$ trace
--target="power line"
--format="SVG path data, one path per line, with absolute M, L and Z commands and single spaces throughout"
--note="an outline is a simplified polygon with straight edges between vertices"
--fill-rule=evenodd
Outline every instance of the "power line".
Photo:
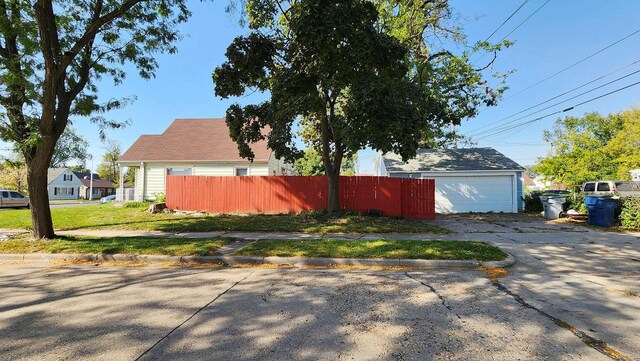
M 539 7 L 524 20 L 519 24 L 510 32 L 501 39 L 501 41 L 503 41 L 514 32 L 530 19 L 532 17 L 540 10 L 550 2 L 552 0 L 548 0 Z
M 511 95 L 503 100 L 507 100 L 516 96 L 532 88 L 557 76 L 574 67 L 595 56 L 610 48 L 640 32 L 640 28 L 630 34 L 614 42 L 576 62 L 555 73 L 523 89 L 516 93 Z
M 468 134 L 472 134 L 477 132 L 480 130 L 501 122 L 508 119 L 544 104 L 568 94 L 584 87 L 600 80 L 615 73 L 625 69 L 636 64 L 640 63 L 640 59 L 637 60 L 600 76 L 596 78 L 571 89 L 543 101 L 520 111 L 512 114 L 508 116 L 497 120 L 493 122 L 480 127 L 470 131 Z
M 636 74 L 640 72 L 640 70 L 638 70 L 608 82 L 566 99 L 555 103 L 544 108 L 540 109 L 536 111 L 512 120 L 508 122 L 497 128 L 498 129 L 505 127 L 507 125 L 536 114 L 551 108 L 582 96 L 594 91 L 602 88 L 624 79 Z M 490 129 L 474 134 L 477 136 L 494 130 L 496 129 Z
M 521 10 L 521 8 L 530 0 L 525 0 L 519 5 L 517 9 L 510 14 L 508 18 L 503 21 L 498 28 L 497 28 L 484 40 L 485 42 L 487 41 L 509 21 L 515 14 Z
M 633 83 L 628 85 L 590 99 L 583 101 L 565 109 L 556 111 L 539 117 L 519 124 L 514 125 L 508 128 L 502 129 L 489 134 L 475 140 L 477 141 L 489 138 L 490 137 L 510 131 L 514 129 L 522 127 L 548 117 L 558 114 L 570 111 L 580 106 L 594 101 L 624 90 L 640 84 L 640 81 Z
M 499 43 L 503 42 L 506 39 L 519 28 L 531 18 L 540 10 L 552 0 L 548 0 L 539 7 L 525 19 L 513 29 L 498 42 Z M 485 52 L 477 59 L 473 62 L 473 66 L 474 65 L 488 54 L 488 52 Z

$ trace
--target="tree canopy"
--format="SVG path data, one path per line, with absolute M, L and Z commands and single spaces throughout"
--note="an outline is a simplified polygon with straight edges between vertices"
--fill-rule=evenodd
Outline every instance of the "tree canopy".
M 473 114 L 480 102 L 491 106 L 502 90 L 489 89 L 483 81 L 478 69 L 473 69 L 466 53 L 458 57 L 447 51 L 433 52 L 424 36 L 433 30 L 443 29 L 441 21 L 450 15 L 446 1 L 428 1 L 424 3 L 351 0 L 336 2 L 325 0 L 303 0 L 291 2 L 249 0 L 246 7 L 250 34 L 235 38 L 227 50 L 225 63 L 214 70 L 215 94 L 223 98 L 237 97 L 254 90 L 268 92 L 270 98 L 265 102 L 243 106 L 234 103 L 227 111 L 226 117 L 232 139 L 238 143 L 240 155 L 250 159 L 254 156 L 249 144 L 265 138 L 277 156 L 292 160 L 302 156 L 294 141 L 294 129 L 297 124 L 306 143 L 321 155 L 326 174 L 329 179 L 329 211 L 338 210 L 338 179 L 343 159 L 366 147 L 381 151 L 398 153 L 405 159 L 413 157 L 422 142 L 446 136 L 443 128 Z
M 50 238 L 54 236 L 48 200 L 46 173 L 52 159 L 55 146 L 73 116 L 87 117 L 101 128 L 102 136 L 105 128 L 123 126 L 122 122 L 106 118 L 107 111 L 127 105 L 129 99 L 98 99 L 97 80 L 107 78 L 119 85 L 126 76 L 124 64 L 131 64 L 144 79 L 152 77 L 157 67 L 154 57 L 159 52 L 176 52 L 175 41 L 181 37 L 176 26 L 187 19 L 190 14 L 183 0 L 62 0 L 54 2 L 50 0 L 30 0 L 24 1 L 0 0 L 0 107 L 0 139 L 13 143 L 25 159 L 34 233 L 35 238 Z
M 113 140 L 108 140 L 105 149 L 106 150 L 102 158 L 102 162 L 98 165 L 97 172 L 101 179 L 109 180 L 117 184 L 119 183 L 119 168 L 117 162 L 121 155 L 121 149 L 120 145 L 117 141 Z
M 88 151 L 89 143 L 83 136 L 79 135 L 73 127 L 69 126 L 65 130 L 59 139 L 54 149 L 50 167 L 69 167 L 71 161 L 75 161 L 76 165 L 84 167 L 85 163 L 89 156 Z
M 551 130 L 544 132 L 544 140 L 550 145 L 550 153 L 545 157 L 540 159 L 534 170 L 547 179 L 570 186 L 580 185 L 587 181 L 602 180 L 625 180 L 630 179 L 629 170 L 640 168 L 640 110 L 635 109 L 605 116 L 595 113 L 588 113 L 581 117 L 567 117 L 558 119 Z
M 294 164 L 294 168 L 299 175 L 306 176 L 314 176 L 325 175 L 325 171 L 321 155 L 313 148 L 307 148 L 304 152 L 304 156 L 296 160 Z M 340 175 L 348 176 L 352 176 L 356 174 L 356 164 L 357 156 L 346 158 L 343 162 Z

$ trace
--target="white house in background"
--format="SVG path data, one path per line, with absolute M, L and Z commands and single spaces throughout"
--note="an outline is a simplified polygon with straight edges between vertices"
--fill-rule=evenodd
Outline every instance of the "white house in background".
M 121 177 L 119 184 L 124 184 L 122 177 L 127 167 L 135 168 L 135 180 L 132 188 L 118 188 L 117 193 L 117 201 L 136 201 L 153 200 L 158 195 L 166 192 L 166 175 L 238 176 L 293 175 L 292 167 L 276 157 L 268 147 L 266 141 L 260 141 L 250 146 L 256 156 L 253 162 L 240 157 L 237 144 L 232 141 L 224 118 L 208 118 L 206 119 L 176 119 L 161 135 L 142 135 L 118 160 Z
M 629 171 L 631 175 L 632 180 L 635 181 L 640 181 L 640 169 L 634 169 Z
M 48 168 L 48 191 L 50 200 L 64 200 L 79 199 L 80 187 L 83 185 L 79 177 L 72 171 L 67 168 Z
M 435 179 L 436 195 L 436 212 L 441 213 L 485 212 L 505 212 L 514 213 L 524 209 L 522 197 L 524 193 L 524 167 L 492 148 L 471 148 L 467 149 L 424 149 L 418 150 L 416 157 L 404 163 L 401 157 L 395 154 L 386 154 L 379 157 L 379 162 L 376 167 L 378 176 Z

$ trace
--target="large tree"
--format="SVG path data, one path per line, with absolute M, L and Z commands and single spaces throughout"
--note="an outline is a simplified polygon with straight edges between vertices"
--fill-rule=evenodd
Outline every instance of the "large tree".
M 349 0 L 338 2 L 323 0 L 277 1 L 251 0 L 246 2 L 249 27 L 254 30 L 248 35 L 237 37 L 227 49 L 227 61 L 214 71 L 215 94 L 223 98 L 238 96 L 253 90 L 268 92 L 271 99 L 259 104 L 243 106 L 234 103 L 227 111 L 226 118 L 232 140 L 237 142 L 241 156 L 252 159 L 254 155 L 249 144 L 265 138 L 277 156 L 291 160 L 302 155 L 295 145 L 293 129 L 297 122 L 302 129 L 305 141 L 321 155 L 328 182 L 328 207 L 330 212 L 339 210 L 338 197 L 339 176 L 343 160 L 367 146 L 379 151 L 399 153 L 404 159 L 413 157 L 421 142 L 443 136 L 443 127 L 459 123 L 462 118 L 472 114 L 482 101 L 490 106 L 501 90 L 494 91 L 483 85 L 479 87 L 482 77 L 468 62 L 468 55 L 455 56 L 447 51 L 431 53 L 425 42 L 418 39 L 439 25 L 438 15 L 446 14 L 447 4 L 441 1 L 427 1 L 421 6 L 387 2 L 376 3 L 363 0 Z M 408 12 L 412 12 L 418 20 L 409 18 Z
M 76 161 L 77 165 L 84 167 L 85 163 L 89 156 L 88 151 L 89 144 L 87 140 L 76 132 L 75 128 L 68 126 L 56 143 L 50 165 L 52 167 L 68 167 L 71 160 Z
M 618 179 L 631 179 L 629 171 L 635 169 L 640 169 L 640 109 L 632 109 L 619 114 L 622 124 L 621 128 L 606 145 L 604 152 L 614 159 L 614 162 L 617 167 L 617 172 L 616 174 Z
M 13 155 L 4 159 L 0 158 L 0 188 L 12 189 L 21 192 L 27 193 L 27 170 L 22 157 L 18 154 L 13 154 Z
M 117 141 L 113 140 L 107 140 L 107 144 L 105 148 L 105 152 L 102 158 L 102 162 L 98 165 L 97 172 L 101 179 L 109 180 L 117 184 L 119 181 L 119 168 L 117 162 L 121 155 L 121 149 L 120 145 Z
M 157 66 L 153 56 L 160 52 L 175 52 L 174 42 L 180 37 L 176 25 L 186 20 L 189 15 L 183 0 L 62 0 L 54 2 L 50 0 L 0 0 L 0 104 L 4 110 L 0 114 L 0 138 L 12 142 L 23 155 L 26 163 L 34 238 L 52 238 L 54 234 L 47 194 L 47 168 L 51 162 L 56 144 L 67 126 L 70 116 L 84 116 L 102 127 L 119 127 L 121 123 L 105 118 L 104 112 L 126 105 L 126 100 L 114 99 L 102 103 L 98 100 L 96 81 L 102 78 L 110 78 L 117 84 L 125 78 L 124 63 L 132 64 L 143 78 L 152 77 Z
M 597 113 L 588 113 L 581 117 L 571 116 L 557 119 L 552 129 L 544 132 L 544 139 L 550 146 L 550 150 L 547 156 L 540 159 L 534 170 L 548 180 L 571 186 L 580 185 L 587 181 L 616 179 L 618 175 L 618 160 L 621 154 L 607 150 L 609 143 L 614 139 L 620 140 L 626 139 L 631 132 L 626 132 L 625 124 L 630 118 L 617 114 L 603 116 Z

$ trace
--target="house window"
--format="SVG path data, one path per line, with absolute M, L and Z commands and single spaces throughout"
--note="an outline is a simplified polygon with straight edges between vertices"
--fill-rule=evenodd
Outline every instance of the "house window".
M 68 174 L 64 174 L 63 176 L 63 180 L 66 181 L 72 181 L 72 177 L 74 176 Z
M 167 168 L 167 175 L 192 175 L 193 173 L 193 168 L 189 167 L 174 167 L 172 168 Z
M 238 176 L 248 176 L 248 168 L 235 168 L 235 175 Z

